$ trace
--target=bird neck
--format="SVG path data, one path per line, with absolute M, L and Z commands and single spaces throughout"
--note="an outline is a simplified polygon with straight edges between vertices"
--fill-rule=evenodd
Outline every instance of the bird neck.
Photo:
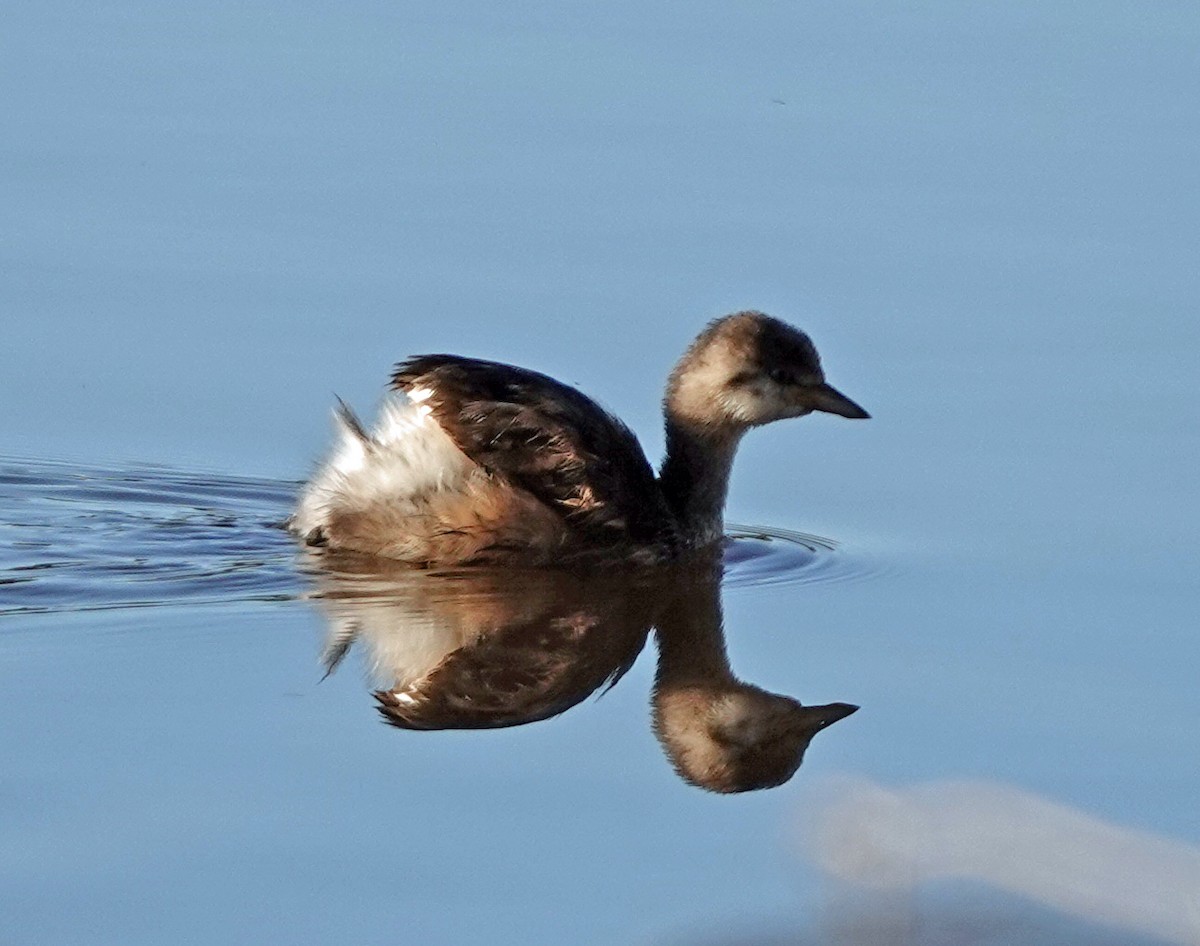
M 742 432 L 726 428 L 716 428 L 688 421 L 668 413 L 666 420 L 666 455 L 660 471 L 660 484 L 669 507 L 675 516 L 689 545 L 702 546 L 718 542 L 724 533 L 723 514 L 733 461 Z

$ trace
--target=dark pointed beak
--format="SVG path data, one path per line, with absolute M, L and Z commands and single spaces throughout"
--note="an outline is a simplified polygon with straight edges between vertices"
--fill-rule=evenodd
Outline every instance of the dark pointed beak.
M 834 414 L 852 419 L 868 419 L 870 414 L 853 401 L 828 384 L 823 383 L 816 386 L 813 406 L 815 410 Z
M 860 706 L 844 703 L 833 703 L 829 705 L 808 707 L 809 710 L 817 711 L 817 718 L 821 724 L 822 729 L 851 715 L 859 710 Z

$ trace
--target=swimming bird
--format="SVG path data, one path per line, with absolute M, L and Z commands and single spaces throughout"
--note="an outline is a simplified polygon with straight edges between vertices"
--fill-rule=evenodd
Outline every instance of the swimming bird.
M 304 488 L 289 527 L 310 545 L 350 550 L 426 566 L 507 563 L 550 565 L 589 562 L 639 565 L 665 563 L 720 542 L 723 534 L 723 511 L 736 447 L 748 429 L 819 410 L 849 418 L 869 418 L 866 411 L 826 382 L 817 351 L 806 333 L 758 311 L 743 311 L 712 321 L 689 347 L 670 374 L 664 399 L 666 455 L 657 478 L 632 431 L 585 394 L 544 374 L 505 364 L 447 354 L 418 355 L 398 364 L 376 426 L 368 431 L 343 402 L 337 410 L 338 441 L 331 455 Z

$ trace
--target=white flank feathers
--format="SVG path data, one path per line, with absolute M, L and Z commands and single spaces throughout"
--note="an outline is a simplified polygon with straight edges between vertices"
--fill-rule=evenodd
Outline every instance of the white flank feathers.
M 332 516 L 367 514 L 395 518 L 416 514 L 432 492 L 461 489 L 475 466 L 431 417 L 431 409 L 425 402 L 433 392 L 424 388 L 410 397 L 402 392 L 391 393 L 383 403 L 374 429 L 364 438 L 351 421 L 336 413 L 337 439 L 333 452 L 304 488 L 291 524 L 293 531 L 303 536 L 327 523 Z

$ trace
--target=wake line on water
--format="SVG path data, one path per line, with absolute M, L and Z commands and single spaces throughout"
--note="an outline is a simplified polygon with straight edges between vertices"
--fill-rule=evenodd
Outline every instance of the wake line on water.
M 286 518 L 297 484 L 267 479 L 203 475 L 155 467 L 109 468 L 48 461 L 0 460 L 0 614 L 61 612 L 152 607 L 181 604 L 291 600 L 303 593 L 302 579 L 295 569 L 293 544 L 279 524 Z
M 0 458 L 0 615 L 50 613 L 222 603 L 263 603 L 297 600 L 310 591 L 294 542 L 282 527 L 301 484 L 291 481 L 191 473 L 153 466 L 118 468 L 39 460 Z M 864 577 L 874 570 L 865 562 L 843 553 L 831 539 L 776 529 L 730 525 L 723 584 L 738 587 L 840 581 Z

